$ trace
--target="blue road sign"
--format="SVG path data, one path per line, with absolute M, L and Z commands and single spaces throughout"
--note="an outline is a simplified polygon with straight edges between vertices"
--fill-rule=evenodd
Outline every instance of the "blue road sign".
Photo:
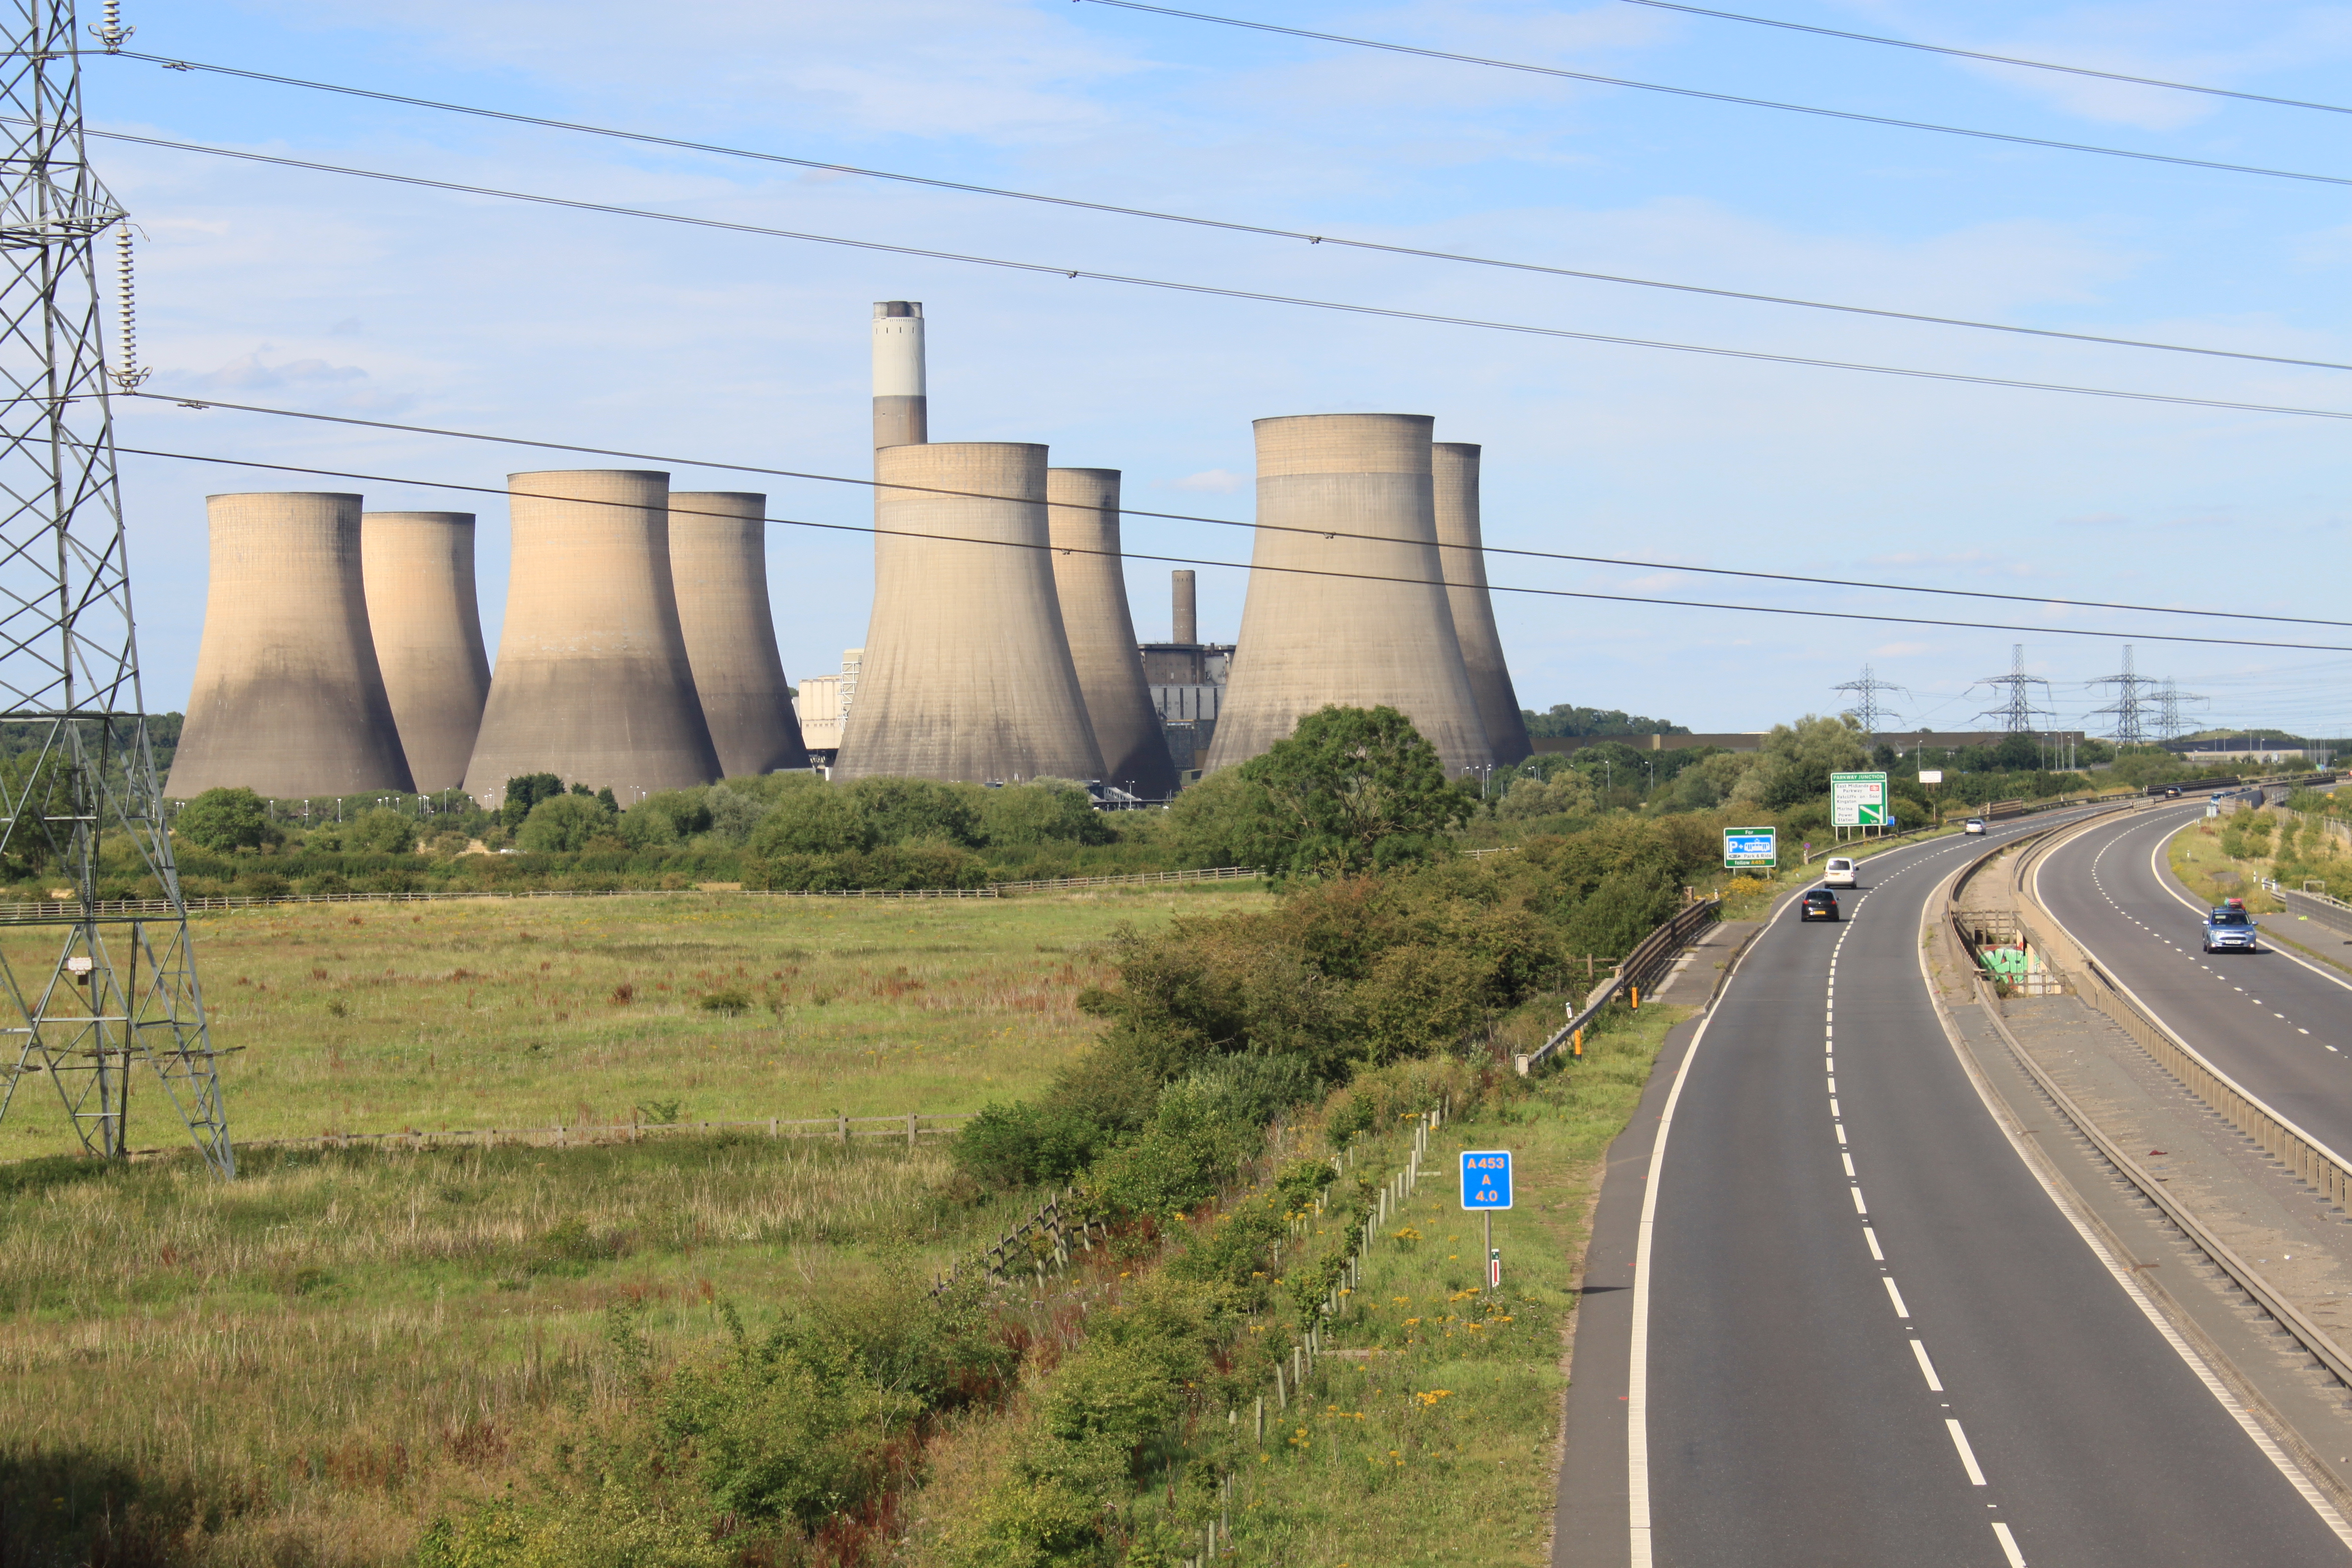
M 1509 1151 L 1464 1151 L 1461 1154 L 1462 1205 L 1465 1210 L 1507 1210 L 1512 1207 L 1512 1156 Z
M 1724 830 L 1724 863 L 1727 868 L 1736 869 L 1754 866 L 1773 866 L 1777 865 L 1776 829 L 1769 827 L 1757 828 L 1727 828 Z

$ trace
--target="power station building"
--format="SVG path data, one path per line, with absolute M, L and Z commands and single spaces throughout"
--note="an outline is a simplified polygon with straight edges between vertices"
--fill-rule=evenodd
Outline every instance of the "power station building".
M 1532 745 L 1505 659 L 1494 617 L 1484 556 L 1480 512 L 1480 446 L 1467 443 L 1433 443 L 1433 512 L 1448 599 L 1465 672 L 1496 764 L 1514 764 L 1532 754 Z
M 669 554 L 680 627 L 703 715 L 724 777 L 740 777 L 807 767 L 807 751 L 778 651 L 767 579 L 765 495 L 740 492 L 672 492 L 668 507 Z
M 277 798 L 411 790 L 411 774 L 374 646 L 363 579 L 361 496 L 329 492 L 222 494 L 207 498 L 210 573 L 204 633 L 182 736 L 165 787 L 165 795 L 184 800 L 215 787 L 241 786 Z
M 498 661 L 464 788 L 484 805 L 497 805 L 508 778 L 541 771 L 613 792 L 625 804 L 652 792 L 706 784 L 720 776 L 720 765 L 701 709 L 679 619 L 669 551 L 667 474 L 628 470 L 563 470 L 509 475 L 513 542 L 508 599 Z
M 1049 552 L 1045 447 L 1026 443 L 973 442 L 898 446 L 877 451 L 876 585 L 871 621 L 834 773 L 841 778 L 897 775 L 1007 784 L 1046 776 L 1096 781 L 1106 777 L 1064 626 Z
M 1070 653 L 1104 768 L 1102 782 L 1143 800 L 1164 800 L 1178 790 L 1177 773 L 1147 685 L 1128 600 L 1120 551 L 1119 472 L 1110 469 L 1054 468 L 1047 471 L 1052 571 Z
M 1450 775 L 1479 772 L 1494 761 L 1457 638 L 1438 549 L 1433 484 L 1433 419 L 1425 415 L 1340 414 L 1255 420 L 1257 529 L 1239 644 L 1207 760 L 1212 770 L 1247 762 L 1289 734 L 1300 719 L 1331 704 L 1399 709 L 1436 749 Z
M 476 516 L 470 512 L 362 512 L 361 538 L 365 601 L 374 650 L 414 786 L 421 794 L 453 789 L 462 785 L 491 680 L 479 619 L 476 578 Z

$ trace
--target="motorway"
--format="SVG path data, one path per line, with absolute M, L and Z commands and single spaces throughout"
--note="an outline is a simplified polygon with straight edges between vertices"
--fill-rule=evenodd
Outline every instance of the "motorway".
M 1920 968 L 1920 913 L 1984 839 L 1938 840 L 1864 861 L 1862 889 L 1840 892 L 1845 921 L 1806 925 L 1788 914 L 1759 933 L 1705 1024 L 1671 1043 L 1635 1124 L 1612 1150 L 1588 1270 L 1570 1397 L 1557 1563 L 1591 1565 L 2072 1565 L 2338 1563 L 2347 1550 L 2045 1193 L 1977 1094 L 1935 1014 Z M 1621 1454 L 1622 1485 L 1596 1487 L 1592 1476 Z
M 2039 900 L 2143 1005 L 2252 1094 L 2336 1152 L 2352 1156 L 2352 977 L 2279 948 L 2205 954 L 2201 950 L 2202 910 L 2158 864 L 2163 844 L 2202 814 L 2201 803 L 2148 811 L 2094 828 L 2045 857 L 2036 879 Z M 2258 916 L 2263 937 L 2282 929 L 2305 944 L 2347 952 L 2335 932 L 2288 915 Z

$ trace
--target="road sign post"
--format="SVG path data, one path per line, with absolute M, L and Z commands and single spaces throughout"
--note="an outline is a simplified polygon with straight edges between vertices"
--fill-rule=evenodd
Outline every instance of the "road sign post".
M 1461 1200 L 1464 1210 L 1483 1213 L 1484 1227 L 1486 1289 L 1499 1289 L 1501 1276 L 1500 1256 L 1493 1242 L 1492 1213 L 1513 1207 L 1513 1165 L 1509 1150 L 1478 1150 L 1461 1152 Z

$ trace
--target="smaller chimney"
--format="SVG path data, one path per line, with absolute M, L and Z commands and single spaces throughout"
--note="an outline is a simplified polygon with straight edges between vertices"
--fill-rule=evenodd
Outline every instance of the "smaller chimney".
M 1197 645 L 1196 574 L 1192 569 L 1172 571 L 1172 641 L 1179 645 Z
M 872 308 L 874 438 L 875 447 L 928 443 L 927 395 L 924 323 L 919 301 L 877 301 Z

